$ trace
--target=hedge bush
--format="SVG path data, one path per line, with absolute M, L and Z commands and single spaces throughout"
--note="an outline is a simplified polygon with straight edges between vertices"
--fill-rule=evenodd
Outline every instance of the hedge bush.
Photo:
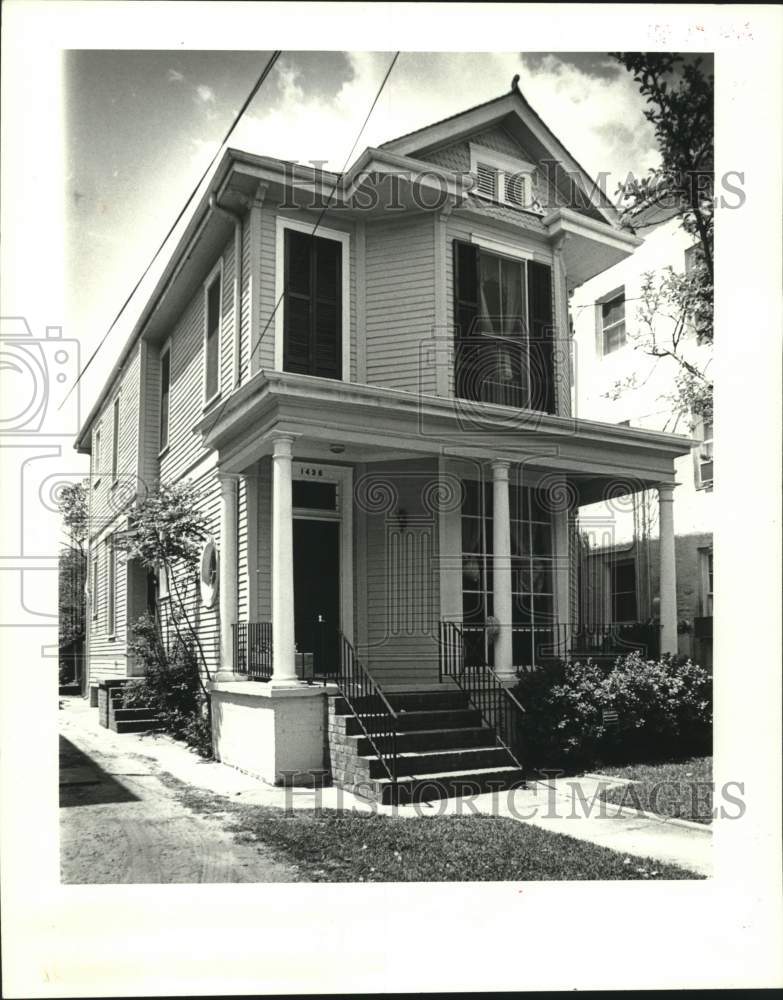
M 166 731 L 177 739 L 181 739 L 203 757 L 209 758 L 213 756 L 210 720 L 199 676 L 198 660 L 192 645 L 178 638 L 169 651 L 164 648 L 155 619 L 149 615 L 144 615 L 134 625 L 130 649 L 144 664 L 146 675 L 128 682 L 123 689 L 123 707 L 151 707 Z
M 513 692 L 526 708 L 524 753 L 531 766 L 572 770 L 605 762 L 629 763 L 641 760 L 662 760 L 712 751 L 712 678 L 707 671 L 683 657 L 666 656 L 659 660 L 644 660 L 639 653 L 632 653 L 607 666 L 590 660 L 582 662 L 553 662 L 521 674 Z M 617 712 L 616 723 L 605 717 L 604 712 Z

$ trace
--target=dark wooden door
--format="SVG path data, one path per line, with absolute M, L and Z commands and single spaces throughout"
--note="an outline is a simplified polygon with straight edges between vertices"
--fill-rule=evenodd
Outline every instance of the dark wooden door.
M 295 638 L 299 652 L 314 654 L 314 669 L 317 674 L 333 674 L 337 669 L 340 591 L 339 538 L 339 522 L 294 518 L 293 523 L 294 570 Z

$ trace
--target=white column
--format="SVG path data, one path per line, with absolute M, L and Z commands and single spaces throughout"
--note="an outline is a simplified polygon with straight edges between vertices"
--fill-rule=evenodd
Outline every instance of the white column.
M 237 487 L 238 477 L 233 474 L 219 473 L 220 491 L 220 538 L 219 561 L 219 605 L 220 627 L 220 666 L 216 680 L 234 680 L 233 643 L 233 626 L 237 619 Z
M 295 659 L 293 546 L 292 511 L 292 456 L 294 435 L 279 434 L 274 437 L 272 461 L 272 580 L 273 684 L 291 684 L 296 682 Z
M 512 611 L 511 550 L 509 494 L 509 461 L 495 459 L 492 463 L 493 483 L 493 609 L 500 626 L 494 645 L 494 668 L 501 678 L 511 678 L 513 674 L 511 630 Z
M 673 514 L 673 499 L 674 487 L 669 485 L 659 485 L 658 489 L 659 501 L 659 511 L 660 607 L 661 653 L 676 653 L 678 648 L 677 635 L 677 610 L 674 525 Z

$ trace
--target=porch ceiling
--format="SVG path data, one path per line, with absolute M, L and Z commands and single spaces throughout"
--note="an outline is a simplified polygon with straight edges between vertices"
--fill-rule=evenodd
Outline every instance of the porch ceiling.
M 690 438 L 471 402 L 273 371 L 261 371 L 224 402 L 205 415 L 194 429 L 206 448 L 218 450 L 221 469 L 238 472 L 271 451 L 273 431 L 295 434 L 300 438 L 294 452 L 312 458 L 335 457 L 335 449 L 342 449 L 338 460 L 351 462 L 384 459 L 436 457 L 482 459 L 503 458 L 512 462 L 564 472 L 578 488 L 581 504 L 600 499 L 608 481 L 627 484 L 627 493 L 662 483 L 674 483 L 674 459 L 690 451 Z

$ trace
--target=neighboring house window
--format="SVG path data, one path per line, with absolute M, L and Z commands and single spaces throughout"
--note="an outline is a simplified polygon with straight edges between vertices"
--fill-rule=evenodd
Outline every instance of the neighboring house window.
M 700 245 L 696 244 L 684 251 L 684 266 L 685 274 L 688 275 L 691 273 L 698 262 L 698 256 L 697 256 Z
M 160 406 L 159 451 L 163 451 L 167 448 L 169 439 L 169 411 L 170 389 L 170 350 L 167 346 L 161 354 L 160 369 Z
M 220 394 L 220 341 L 222 286 L 222 272 L 220 263 L 208 280 L 205 289 L 205 344 L 204 348 L 205 356 L 204 376 L 205 382 L 205 403 L 209 403 Z
M 713 451 L 713 427 L 711 421 L 698 421 L 696 428 L 696 433 L 701 439 L 694 449 L 694 461 L 695 483 L 696 489 L 712 489 L 714 474 Z
M 620 294 L 600 304 L 602 354 L 607 355 L 620 349 L 626 342 L 625 307 L 624 289 Z
M 612 596 L 612 621 L 617 622 L 637 622 L 636 568 L 634 559 L 616 560 L 611 566 Z
M 113 426 L 112 449 L 112 483 L 116 482 L 118 477 L 119 461 L 120 423 L 120 398 L 119 396 L 114 400 L 113 411 Z
M 285 254 L 284 348 L 283 367 L 285 371 L 334 379 L 342 378 L 342 246 L 340 242 L 293 229 L 286 229 L 284 238 Z
M 455 241 L 453 258 L 456 337 L 455 354 L 455 394 L 460 398 L 553 413 L 555 409 L 554 380 L 554 337 L 551 269 L 548 265 L 531 260 L 497 254 L 474 242 Z
M 511 156 L 471 143 L 471 172 L 476 179 L 475 193 L 483 198 L 521 208 L 540 210 L 539 205 L 534 205 L 532 177 L 534 169 L 533 164 Z
M 99 567 L 98 554 L 96 553 L 92 559 L 92 564 L 91 568 L 92 572 L 91 599 L 91 610 L 93 620 L 98 619 L 98 605 Z
M 109 636 L 115 635 L 116 609 L 116 552 L 112 536 L 106 539 L 108 573 L 107 580 L 107 632 Z
M 705 548 L 699 550 L 701 569 L 701 606 L 702 615 L 708 617 L 713 617 L 713 576 L 714 572 L 713 557 L 713 548 Z

